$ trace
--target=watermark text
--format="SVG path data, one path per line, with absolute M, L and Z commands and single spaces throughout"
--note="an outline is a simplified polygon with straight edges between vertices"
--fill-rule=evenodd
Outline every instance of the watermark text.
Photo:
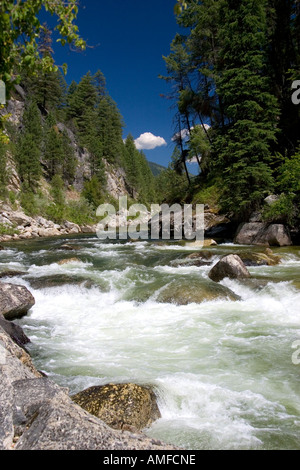
M 98 223 L 97 230 L 97 235 L 99 239 L 104 240 L 108 239 L 113 240 L 117 239 L 122 240 L 132 239 L 137 240 L 156 240 L 160 239 L 165 240 L 195 240 L 198 242 L 204 241 L 204 205 L 199 204 L 195 206 L 187 205 L 174 204 L 170 206 L 166 204 L 160 205 L 152 203 L 150 211 L 144 204 L 134 204 L 128 207 L 128 201 L 126 196 L 119 198 L 119 206 L 118 210 L 111 204 L 103 204 L 98 207 L 96 214 L 102 220 Z

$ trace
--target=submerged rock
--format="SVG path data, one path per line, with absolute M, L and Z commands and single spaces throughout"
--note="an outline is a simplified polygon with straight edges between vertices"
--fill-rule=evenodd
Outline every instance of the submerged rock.
M 10 284 L 0 283 L 0 312 L 5 318 L 10 320 L 22 317 L 26 315 L 30 309 L 34 306 L 35 302 L 34 298 L 27 288 L 23 286 L 14 285 Z
M 186 242 L 185 245 L 186 247 L 195 248 L 203 248 L 217 245 L 217 243 L 215 240 L 211 239 L 204 239 L 203 241 L 199 240 L 200 241 Z
M 249 278 L 250 274 L 245 265 L 241 259 L 238 255 L 230 254 L 231 255 L 224 256 L 211 270 L 208 275 L 211 280 L 218 282 L 222 280 L 227 277 L 232 279 Z
M 192 303 L 201 303 L 207 301 L 212 301 L 221 299 L 235 301 L 241 299 L 229 289 L 221 285 L 216 285 L 213 283 L 205 281 L 203 282 L 199 282 L 186 279 L 187 280 L 181 279 L 180 280 L 171 282 L 163 291 L 161 291 L 157 299 L 158 302 L 167 303 L 173 303 L 179 305 L 186 305 Z
M 99 418 L 112 428 L 122 430 L 130 430 L 133 428 L 136 430 L 142 430 L 161 417 L 156 401 L 156 397 L 152 390 L 135 384 L 130 383 L 128 384 L 110 384 L 103 386 L 97 386 L 89 388 L 71 397 L 74 402 L 93 415 Z
M 81 249 L 80 246 L 76 245 L 66 244 L 64 244 L 59 247 L 60 250 L 75 251 L 77 251 Z
M 58 262 L 57 264 L 59 265 L 63 265 L 73 263 L 81 263 L 81 260 L 77 258 L 72 258 L 68 259 L 64 259 Z
M 8 270 L 10 271 L 4 271 L 0 272 L 0 279 L 2 279 L 8 277 L 10 277 L 9 278 L 22 276 L 26 274 L 26 272 L 18 271 L 14 271 Z
M 35 289 L 42 289 L 56 287 L 66 285 L 83 285 L 86 287 L 92 287 L 93 285 L 92 281 L 89 280 L 82 276 L 62 274 L 52 275 L 39 277 L 35 278 L 36 277 L 27 277 L 27 281 L 29 282 L 31 287 Z

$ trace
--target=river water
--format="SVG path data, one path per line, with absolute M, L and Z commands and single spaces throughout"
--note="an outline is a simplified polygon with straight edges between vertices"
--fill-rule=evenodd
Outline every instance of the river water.
M 18 321 L 31 340 L 29 350 L 37 367 L 60 385 L 68 387 L 71 393 L 76 393 L 90 386 L 110 383 L 130 382 L 152 386 L 157 396 L 162 417 L 144 432 L 149 435 L 188 449 L 300 449 L 300 367 L 296 345 L 300 338 L 300 247 L 274 249 L 282 258 L 281 265 L 250 267 L 251 281 L 224 280 L 219 286 L 208 279 L 208 272 L 222 254 L 242 252 L 250 248 L 227 244 L 205 249 L 210 252 L 209 265 L 193 266 L 186 262 L 186 257 L 198 248 L 171 243 L 138 242 L 134 243 L 105 242 L 89 236 L 83 238 L 30 241 L 7 245 L 7 250 L 0 252 L 0 270 L 21 270 L 24 274 L 4 281 L 27 286 L 37 301 L 27 316 Z M 59 249 L 66 241 L 79 249 L 71 251 Z M 73 262 L 60 265 L 61 260 L 75 257 Z

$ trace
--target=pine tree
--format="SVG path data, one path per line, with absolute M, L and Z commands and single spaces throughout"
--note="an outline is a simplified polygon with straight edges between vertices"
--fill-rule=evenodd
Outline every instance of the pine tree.
M 75 87 L 73 82 L 71 93 L 69 88 L 68 99 L 68 108 L 67 115 L 68 119 L 73 120 L 77 128 L 83 135 L 87 129 L 85 123 L 82 123 L 82 119 L 85 115 L 88 110 L 90 111 L 95 109 L 97 101 L 97 92 L 93 83 L 93 77 L 89 71 L 81 80 L 79 84 Z
M 22 80 L 22 86 L 26 91 L 28 98 L 34 100 L 43 114 L 47 114 L 47 112 L 54 112 L 65 107 L 66 93 L 66 82 L 64 77 L 60 71 L 41 70 L 35 74 L 30 74 L 24 70 Z M 42 26 L 39 39 L 38 50 L 41 60 L 52 60 L 53 51 L 52 46 L 52 33 L 46 25 Z
M 123 129 L 122 119 L 119 111 L 117 108 L 116 104 L 109 95 L 105 95 L 100 101 L 97 108 L 97 132 L 102 142 L 103 156 L 109 163 L 115 163 L 120 162 L 123 143 L 122 137 Z
M 49 178 L 51 179 L 57 174 L 62 174 L 62 168 L 64 160 L 64 152 L 62 139 L 56 124 L 55 117 L 50 113 L 47 118 L 45 128 L 44 149 L 44 153 L 43 158 L 45 163 L 47 167 L 47 173 Z
M 23 130 L 19 137 L 17 144 L 16 159 L 18 164 L 19 174 L 20 177 L 25 189 L 29 191 L 35 191 L 41 175 L 41 164 L 40 166 L 42 133 L 41 117 L 37 105 L 34 103 L 28 103 L 23 116 Z
M 218 157 L 217 168 L 223 172 L 224 176 L 223 182 L 224 188 L 223 199 L 224 207 L 245 218 L 260 203 L 263 198 L 272 188 L 273 183 L 272 172 L 270 167 L 271 161 L 270 145 L 276 143 L 276 125 L 279 112 L 276 99 L 269 90 L 269 84 L 266 72 L 266 57 L 265 53 L 267 33 L 266 12 L 266 0 L 242 0 L 238 3 L 232 0 L 224 4 L 222 11 L 222 23 L 218 33 L 222 36 L 223 44 L 221 54 L 223 58 L 222 66 L 219 66 L 219 76 L 217 80 L 218 94 L 222 97 L 226 119 L 226 132 L 222 130 L 216 142 L 215 150 Z
M 136 148 L 133 136 L 130 133 L 126 138 L 124 151 L 123 156 L 123 163 L 126 173 L 127 180 L 132 190 L 137 190 L 138 186 L 139 180 L 138 156 L 137 157 L 138 151 Z

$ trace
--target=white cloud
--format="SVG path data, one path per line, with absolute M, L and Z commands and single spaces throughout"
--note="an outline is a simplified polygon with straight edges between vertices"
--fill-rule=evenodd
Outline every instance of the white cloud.
M 181 132 L 176 133 L 173 137 L 172 140 L 175 141 L 179 139 L 181 134 L 181 139 L 183 139 L 183 140 L 188 137 L 189 137 L 189 133 L 190 134 L 188 129 L 182 129 Z M 207 124 L 202 125 L 197 125 L 196 127 L 202 127 L 207 131 L 212 127 Z M 192 130 L 195 128 L 193 127 L 191 127 L 191 131 Z
M 193 164 L 197 163 L 198 165 L 198 161 L 201 162 L 202 158 L 200 155 L 198 158 L 198 160 L 196 156 L 193 156 L 191 159 L 187 160 L 188 163 Z
M 157 136 L 153 135 L 151 132 L 147 132 L 143 134 L 141 134 L 139 138 L 135 140 L 135 144 L 137 149 L 140 150 L 151 150 L 161 146 L 167 145 L 167 143 L 164 138 Z

